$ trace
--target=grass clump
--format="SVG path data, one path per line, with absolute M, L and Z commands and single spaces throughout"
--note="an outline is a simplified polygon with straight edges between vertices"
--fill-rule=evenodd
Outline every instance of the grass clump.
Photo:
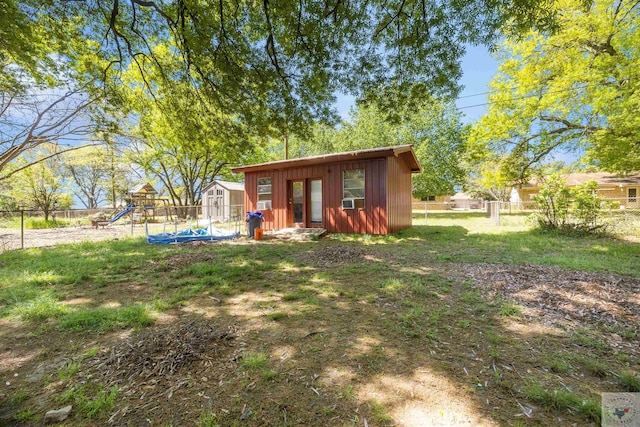
M 216 414 L 208 410 L 201 413 L 197 421 L 196 425 L 199 427 L 220 427 L 220 424 L 218 423 Z
M 147 308 L 141 304 L 137 304 L 132 306 L 116 308 L 98 308 L 75 313 L 64 316 L 60 321 L 60 329 L 64 331 L 85 332 L 89 331 L 98 332 L 104 332 L 131 327 L 141 327 L 148 326 L 154 323 L 154 319 Z
M 637 375 L 631 372 L 624 371 L 617 374 L 619 384 L 623 386 L 627 392 L 640 392 L 640 376 Z
M 584 399 L 574 392 L 563 389 L 548 390 L 539 383 L 536 382 L 528 387 L 525 391 L 526 397 L 531 400 L 550 409 L 561 410 L 568 410 L 581 415 L 586 418 L 599 423 L 601 418 L 601 406 L 598 399 Z
M 24 423 L 25 422 L 35 422 L 39 421 L 40 418 L 33 409 L 29 408 L 27 408 L 22 410 L 13 416 L 13 419 L 18 422 Z
M 503 303 L 500 308 L 500 312 L 501 316 L 508 317 L 516 317 L 521 315 L 521 308 L 519 305 L 512 303 Z
M 115 386 L 108 390 L 102 389 L 96 385 L 88 383 L 76 388 L 73 388 L 61 395 L 59 400 L 64 403 L 68 403 L 72 404 L 78 408 L 78 412 L 89 419 L 102 418 L 108 415 L 112 411 L 115 406 L 116 400 L 118 396 L 117 388 Z M 93 399 L 89 396 L 93 394 Z
M 282 320 L 287 317 L 287 313 L 282 311 L 277 311 L 270 313 L 267 315 L 267 319 L 274 321 L 278 321 Z
M 68 313 L 69 312 L 69 308 L 58 301 L 52 295 L 40 295 L 29 301 L 17 303 L 14 307 L 13 314 L 23 320 L 29 322 L 39 322 L 54 318 L 58 318 Z
M 267 367 L 268 357 L 265 353 L 261 352 L 254 353 L 250 352 L 244 355 L 241 362 L 241 367 L 252 370 L 259 370 Z

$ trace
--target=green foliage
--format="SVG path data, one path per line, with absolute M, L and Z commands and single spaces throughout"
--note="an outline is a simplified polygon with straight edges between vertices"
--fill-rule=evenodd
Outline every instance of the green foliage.
M 603 221 L 602 201 L 596 192 L 597 183 L 593 180 L 572 188 L 568 188 L 563 178 L 557 174 L 549 177 L 547 181 L 541 186 L 540 191 L 534 198 L 537 204 L 538 210 L 534 217 L 541 228 L 555 229 L 563 231 L 572 231 L 592 233 L 604 231 L 606 225 Z
M 474 127 L 469 140 L 478 154 L 486 150 L 505 159 L 499 165 L 511 180 L 523 182 L 540 166 L 559 153 L 586 150 L 586 163 L 594 163 L 611 172 L 628 172 L 640 169 L 640 156 L 634 142 L 640 129 L 640 121 L 635 113 L 640 107 L 638 70 L 640 66 L 640 39 L 637 35 L 637 23 L 640 18 L 640 6 L 635 2 L 625 2 L 617 0 L 598 0 L 587 4 L 580 0 L 562 0 L 555 3 L 560 13 L 558 31 L 550 35 L 535 31 L 518 38 L 506 39 L 498 56 L 501 61 L 499 72 L 492 82 L 489 112 Z
M 62 162 L 57 156 L 49 157 L 55 152 L 56 146 L 48 145 L 39 150 L 32 150 L 29 154 L 17 159 L 15 163 L 17 167 L 26 166 L 32 163 L 36 163 L 19 171 L 12 176 L 9 193 L 19 206 L 24 208 L 40 210 L 44 212 L 45 222 L 49 220 L 49 215 L 56 209 L 68 209 L 72 203 L 72 199 L 69 195 L 64 193 L 65 187 L 65 177 L 62 167 Z
M 96 385 L 88 383 L 76 388 L 72 388 L 60 396 L 61 401 L 67 403 L 72 403 L 78 407 L 78 412 L 89 419 L 100 418 L 104 417 L 112 411 L 115 405 L 118 394 L 117 387 L 112 387 L 109 391 L 102 389 Z M 95 398 L 90 396 L 95 393 Z
M 286 318 L 287 317 L 287 313 L 282 311 L 274 311 L 276 312 L 269 313 L 267 316 L 268 319 L 274 321 L 279 321 Z
M 199 427 L 220 427 L 220 424 L 218 423 L 216 414 L 210 411 L 205 411 L 201 413 L 197 421 L 196 425 Z
M 461 122 L 461 116 L 452 103 L 430 98 L 411 109 L 405 105 L 392 112 L 374 104 L 367 105 L 363 104 L 351 112 L 351 121 L 342 123 L 340 129 L 334 130 L 324 126 L 317 126 L 311 140 L 293 139 L 291 143 L 290 154 L 294 156 L 306 156 L 406 144 L 412 144 L 419 162 L 424 170 L 420 173 L 413 175 L 413 196 L 419 198 L 434 195 L 453 194 L 455 186 L 462 184 L 466 175 L 461 162 L 465 150 L 464 141 L 467 129 Z

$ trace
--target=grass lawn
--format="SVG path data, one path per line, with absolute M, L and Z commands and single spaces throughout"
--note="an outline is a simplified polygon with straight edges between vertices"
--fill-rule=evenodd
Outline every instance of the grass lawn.
M 640 391 L 640 340 L 637 327 L 640 317 L 640 244 L 605 238 L 573 238 L 530 231 L 521 217 L 502 217 L 504 226 L 494 227 L 480 214 L 431 214 L 411 228 L 391 236 L 332 235 L 312 243 L 272 240 L 162 246 L 147 245 L 141 238 L 104 243 L 88 243 L 1 253 L 0 259 L 0 425 L 41 425 L 46 411 L 72 405 L 70 417 L 60 425 L 83 425 L 224 426 L 503 425 L 508 426 L 601 425 L 600 392 Z

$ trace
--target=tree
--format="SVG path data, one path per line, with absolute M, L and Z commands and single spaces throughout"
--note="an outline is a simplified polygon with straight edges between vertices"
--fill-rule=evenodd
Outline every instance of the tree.
M 181 69 L 198 90 L 220 110 L 257 130 L 275 129 L 282 134 L 295 134 L 318 118 L 336 118 L 331 106 L 337 91 L 350 93 L 362 98 L 388 87 L 399 88 L 397 102 L 427 93 L 454 94 L 458 91 L 459 63 L 467 43 L 492 44 L 502 30 L 520 33 L 531 26 L 550 29 L 555 21 L 547 0 L 510 0 L 508 5 L 490 0 L 466 0 L 455 2 L 432 0 L 382 0 L 274 2 L 270 1 L 222 0 L 215 3 L 186 0 L 155 1 L 151 0 L 62 2 L 26 0 L 18 3 L 10 0 L 12 16 L 34 43 L 42 38 L 36 29 L 43 24 L 55 35 L 71 32 L 89 38 L 96 56 L 108 60 L 103 76 L 111 82 L 117 81 L 117 72 L 123 72 L 133 65 L 145 70 L 144 61 L 152 63 L 167 80 L 173 79 L 171 69 Z M 169 66 L 153 52 L 157 43 L 169 43 L 175 47 L 174 66 Z M 13 53 L 21 42 L 18 35 L 9 31 L 1 35 Z M 150 90 L 154 89 L 152 81 L 145 81 Z
M 9 165 L 24 154 L 22 158 L 40 162 L 45 159 L 29 154 L 40 150 L 45 144 L 52 157 L 78 148 L 79 144 L 93 145 L 100 141 L 92 139 L 96 134 L 114 131 L 113 121 L 108 120 L 111 113 L 107 107 L 115 99 L 98 84 L 108 74 L 105 70 L 108 62 L 103 61 L 96 48 L 97 44 L 88 40 L 82 32 L 85 20 L 77 16 L 58 17 L 51 13 L 46 4 L 8 0 L 0 4 L 0 99 L 0 180 L 7 180 L 11 174 L 6 172 Z M 12 173 L 17 173 L 20 168 L 11 168 Z M 22 164 L 23 169 L 31 164 Z
M 313 139 L 306 141 L 299 139 L 293 141 L 293 152 L 302 155 L 313 155 L 405 144 L 412 144 L 424 172 L 413 176 L 413 196 L 419 198 L 435 195 L 453 194 L 455 186 L 460 185 L 464 182 L 465 172 L 461 163 L 465 149 L 464 145 L 466 128 L 460 121 L 461 115 L 452 104 L 432 99 L 422 104 L 401 109 L 393 113 L 396 117 L 390 122 L 385 112 L 375 105 L 361 105 L 351 112 L 351 122 L 343 123 L 338 130 L 320 126 L 315 131 Z
M 124 156 L 118 154 L 116 145 L 108 142 L 99 147 L 85 147 L 69 152 L 63 156 L 65 173 L 69 176 L 70 186 L 76 198 L 86 209 L 94 209 L 108 201 L 112 202 L 114 209 L 118 200 L 126 195 L 131 183 L 128 177 L 131 173 L 131 169 L 124 166 Z
M 78 91 L 71 91 L 58 95 L 52 96 L 33 94 L 24 94 L 12 95 L 5 93 L 0 94 L 0 181 L 6 179 L 21 169 L 12 168 L 10 173 L 6 168 L 10 163 L 24 154 L 35 162 L 45 159 L 32 156 L 28 152 L 34 152 L 46 145 L 52 156 L 79 148 L 76 138 L 88 138 L 96 131 L 93 121 L 89 115 L 89 110 L 93 101 Z M 21 165 L 22 168 L 30 167 L 31 163 Z
M 470 141 L 479 153 L 485 150 L 504 157 L 504 174 L 513 182 L 524 182 L 534 173 L 535 168 L 547 162 L 560 152 L 585 151 L 589 162 L 594 162 L 607 171 L 625 173 L 640 169 L 640 147 L 638 140 L 640 121 L 636 113 L 640 108 L 640 79 L 638 73 L 640 66 L 640 39 L 637 32 L 637 24 L 640 19 L 640 3 L 636 1 L 598 0 L 586 7 L 583 2 L 575 0 L 558 1 L 560 31 L 548 37 L 534 30 L 521 40 L 508 39 L 502 46 L 499 74 L 492 80 L 489 112 L 473 128 Z
M 144 76 L 133 69 L 130 75 L 132 86 L 137 84 L 137 89 L 128 99 L 127 104 L 139 118 L 136 126 L 130 130 L 134 142 L 129 153 L 130 158 L 144 170 L 148 177 L 159 179 L 168 192 L 174 206 L 193 206 L 200 203 L 202 188 L 227 167 L 238 162 L 245 155 L 251 152 L 253 144 L 237 121 L 221 113 L 206 99 L 201 97 L 188 82 L 175 82 L 168 83 L 160 76 L 151 74 L 156 94 L 150 92 L 140 80 Z
M 47 222 L 52 211 L 58 208 L 70 208 L 73 199 L 65 191 L 65 176 L 62 161 L 56 156 L 51 156 L 51 151 L 45 146 L 35 154 L 37 158 L 45 160 L 21 158 L 17 166 L 20 171 L 16 173 L 11 181 L 11 188 L 10 193 L 19 206 L 41 210 Z M 24 169 L 21 164 L 32 164 L 32 166 Z

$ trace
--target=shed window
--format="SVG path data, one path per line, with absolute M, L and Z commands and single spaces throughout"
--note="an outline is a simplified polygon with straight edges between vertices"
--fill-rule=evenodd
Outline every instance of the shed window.
M 629 188 L 628 191 L 628 202 L 631 203 L 636 203 L 637 201 L 637 189 L 635 188 Z
M 257 210 L 267 210 L 271 209 L 272 203 L 272 192 L 271 177 L 267 178 L 259 178 L 257 187 L 258 199 L 258 203 Z
M 347 170 L 343 171 L 343 198 L 342 205 L 344 209 L 355 208 L 363 209 L 365 204 L 365 173 L 364 169 L 356 169 L 354 170 Z

